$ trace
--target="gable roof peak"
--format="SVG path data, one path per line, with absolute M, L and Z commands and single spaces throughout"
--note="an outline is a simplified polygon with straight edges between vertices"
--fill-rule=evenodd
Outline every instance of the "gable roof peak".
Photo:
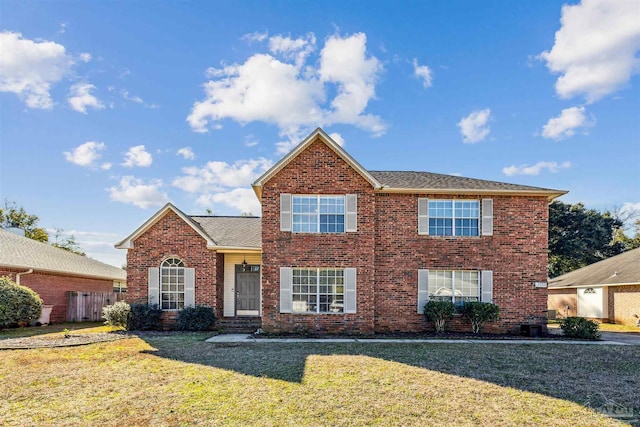
M 320 127 L 318 127 L 261 176 L 251 185 L 259 199 L 261 199 L 263 185 L 267 182 L 281 170 L 316 141 L 321 141 L 331 149 L 359 174 L 375 188 L 378 189 L 382 186 L 373 176 L 352 157 L 335 141 Z

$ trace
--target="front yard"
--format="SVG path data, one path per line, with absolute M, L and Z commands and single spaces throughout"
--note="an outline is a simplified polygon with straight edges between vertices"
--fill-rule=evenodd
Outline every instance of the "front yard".
M 605 407 L 632 411 L 636 420 L 640 415 L 640 347 L 571 345 L 447 344 L 361 344 L 296 343 L 216 344 L 202 342 L 210 333 L 149 333 L 117 341 L 69 348 L 0 351 L 0 425 L 399 425 L 546 425 L 621 425 L 619 421 L 601 414 Z

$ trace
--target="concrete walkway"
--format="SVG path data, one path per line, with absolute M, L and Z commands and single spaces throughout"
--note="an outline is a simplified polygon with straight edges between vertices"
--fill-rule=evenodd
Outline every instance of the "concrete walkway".
M 511 339 L 499 340 L 476 340 L 454 339 L 388 339 L 332 338 L 256 338 L 252 335 L 242 334 L 220 334 L 206 340 L 206 342 L 217 343 L 379 343 L 425 343 L 448 344 L 555 344 L 578 345 L 640 345 L 640 340 L 627 342 L 610 340 L 596 341 L 583 341 L 542 339 L 538 340 Z

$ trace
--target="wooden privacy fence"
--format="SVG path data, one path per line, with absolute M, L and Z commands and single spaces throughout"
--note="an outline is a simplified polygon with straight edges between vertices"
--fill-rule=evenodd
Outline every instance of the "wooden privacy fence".
M 67 291 L 67 313 L 66 320 L 73 322 L 98 321 L 102 320 L 102 309 L 104 306 L 111 305 L 118 301 L 121 301 L 125 299 L 126 294 L 122 293 L 106 292 L 89 292 Z

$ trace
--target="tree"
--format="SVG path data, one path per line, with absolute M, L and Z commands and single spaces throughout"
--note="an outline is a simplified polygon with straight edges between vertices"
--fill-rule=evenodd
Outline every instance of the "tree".
M 622 231 L 622 222 L 607 211 L 602 213 L 592 209 L 587 210 L 582 203 L 571 205 L 555 200 L 550 206 L 549 225 L 549 277 L 555 277 L 598 261 L 624 252 L 628 247 L 617 237 Z
M 23 207 L 18 208 L 15 202 L 10 202 L 5 199 L 4 207 L 0 209 L 0 224 L 4 227 L 16 227 L 25 230 L 25 237 L 42 242 L 47 243 L 48 241 L 48 234 L 45 229 L 37 227 L 39 216 L 28 214 Z
M 52 246 L 74 253 L 82 256 L 86 256 L 86 253 L 82 251 L 77 243 L 73 234 L 66 236 L 64 233 L 64 229 L 60 228 L 56 228 L 55 240 L 52 244 Z

